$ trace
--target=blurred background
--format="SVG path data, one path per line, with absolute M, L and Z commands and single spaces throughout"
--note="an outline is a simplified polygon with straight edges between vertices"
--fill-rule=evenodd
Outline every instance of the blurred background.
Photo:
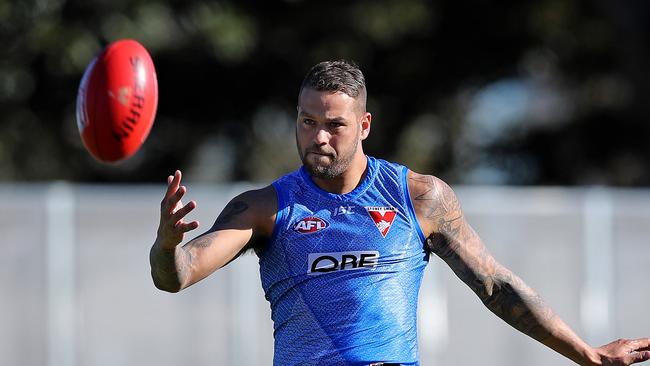
M 148 250 L 153 240 L 164 179 L 176 169 L 183 169 L 192 198 L 200 204 L 194 215 L 207 227 L 233 194 L 268 183 L 299 165 L 294 138 L 295 108 L 299 84 L 311 65 L 323 60 L 343 58 L 355 61 L 365 73 L 373 122 L 371 137 L 363 143 L 366 152 L 441 177 L 457 189 L 469 217 L 497 258 L 523 276 L 576 331 L 594 345 L 621 337 L 650 336 L 650 322 L 647 318 L 650 220 L 650 119 L 650 3 L 640 0 L 604 1 L 555 0 L 458 2 L 446 0 L 288 1 L 156 1 L 0 0 L 0 305 L 0 365 L 73 365 L 272 364 L 272 333 L 268 305 L 261 294 L 255 256 L 248 255 L 183 293 L 170 296 L 155 289 L 149 280 Z M 140 151 L 127 161 L 110 165 L 97 162 L 83 148 L 74 117 L 77 88 L 87 63 L 108 43 L 121 38 L 135 38 L 149 50 L 156 67 L 160 93 L 156 123 Z M 437 258 L 432 258 L 422 289 L 420 329 L 423 365 L 565 365 L 570 363 L 495 320 Z
M 0 52 L 0 104 L 2 111 L 0 154 L 3 181 L 160 182 L 176 168 L 182 167 L 193 181 L 267 181 L 297 166 L 292 129 L 299 83 L 310 67 L 321 60 L 343 58 L 356 61 L 365 72 L 369 91 L 369 110 L 374 114 L 373 135 L 364 146 L 371 154 L 397 160 L 423 172 L 433 172 L 454 184 L 583 185 L 647 186 L 650 182 L 649 160 L 650 60 L 650 4 L 641 0 L 610 1 L 534 0 L 528 2 L 387 0 L 310 2 L 306 1 L 127 1 L 5 0 L 0 2 L 0 29 L 3 46 Z M 136 157 L 116 166 L 98 164 L 85 152 L 79 138 L 74 116 L 76 92 L 82 73 L 92 58 L 109 42 L 122 38 L 137 38 L 151 53 L 158 73 L 160 92 L 158 115 L 149 139 Z

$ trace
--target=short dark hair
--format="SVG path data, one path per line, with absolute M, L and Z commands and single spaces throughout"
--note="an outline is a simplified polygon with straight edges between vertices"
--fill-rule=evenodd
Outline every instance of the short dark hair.
M 337 60 L 335 61 L 324 61 L 319 63 L 312 67 L 305 77 L 301 85 L 300 92 L 306 87 L 319 91 L 342 92 L 354 98 L 361 97 L 365 109 L 366 89 L 364 74 L 354 62 L 343 60 Z

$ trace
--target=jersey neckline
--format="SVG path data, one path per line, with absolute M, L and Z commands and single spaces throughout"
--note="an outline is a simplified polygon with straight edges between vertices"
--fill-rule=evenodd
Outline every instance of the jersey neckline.
M 367 173 L 362 182 L 353 190 L 345 194 L 337 194 L 325 191 L 315 184 L 311 177 L 307 172 L 304 166 L 301 166 L 300 171 L 301 176 L 311 189 L 320 194 L 333 200 L 346 201 L 356 198 L 365 192 L 370 186 L 374 180 L 377 173 L 377 160 L 370 156 L 366 155 L 367 161 Z

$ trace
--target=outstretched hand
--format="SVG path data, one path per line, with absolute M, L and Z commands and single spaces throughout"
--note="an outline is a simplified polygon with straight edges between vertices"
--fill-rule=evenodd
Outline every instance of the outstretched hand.
M 600 357 L 603 366 L 608 366 L 631 365 L 631 364 L 643 362 L 650 359 L 650 338 L 642 338 L 640 339 L 632 340 L 620 339 L 600 347 L 596 349 Z
M 178 169 L 173 176 L 169 176 L 167 180 L 168 187 L 164 197 L 161 203 L 161 208 L 160 221 L 158 231 L 158 238 L 164 247 L 171 249 L 182 242 L 186 232 L 196 229 L 199 225 L 198 221 L 185 222 L 184 217 L 196 207 L 196 201 L 191 201 L 185 205 L 182 204 L 181 199 L 188 189 L 180 185 L 182 174 Z

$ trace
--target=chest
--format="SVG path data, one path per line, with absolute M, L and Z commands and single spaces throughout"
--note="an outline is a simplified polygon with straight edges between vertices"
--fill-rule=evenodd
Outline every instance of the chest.
M 399 200 L 383 197 L 379 199 L 362 199 L 346 202 L 295 200 L 285 211 L 282 226 L 279 233 L 280 241 L 295 255 L 314 255 L 314 253 L 332 253 L 333 257 L 354 256 L 357 263 L 362 262 L 362 254 L 369 252 L 377 253 L 384 256 L 396 251 L 403 251 L 412 234 L 412 226 L 407 213 Z

